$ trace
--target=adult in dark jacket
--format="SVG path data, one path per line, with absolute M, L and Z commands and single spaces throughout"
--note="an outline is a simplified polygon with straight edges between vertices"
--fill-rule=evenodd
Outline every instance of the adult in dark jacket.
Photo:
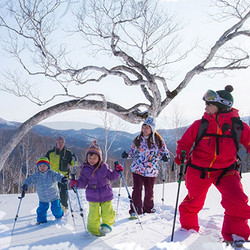
M 89 148 L 88 148 L 86 156 L 86 160 L 81 167 L 80 176 L 78 180 L 71 180 L 70 184 L 72 188 L 76 186 L 80 188 L 86 188 L 86 198 L 89 203 L 89 210 L 87 228 L 90 233 L 94 235 L 100 236 L 106 230 L 111 231 L 111 226 L 114 224 L 116 215 L 112 205 L 113 195 L 112 188 L 108 181 L 113 181 L 119 177 L 119 171 L 123 171 L 123 166 L 119 164 L 115 166 L 115 170 L 111 170 L 106 163 L 102 161 L 102 153 L 100 148 L 95 139 Z M 102 218 L 102 224 L 101 222 L 100 218 Z
M 68 178 L 71 171 L 70 170 L 70 166 L 74 166 L 74 164 L 77 164 L 74 159 L 72 155 L 72 153 L 65 145 L 65 139 L 61 136 L 56 139 L 56 145 L 53 149 L 48 151 L 45 157 L 49 158 L 51 169 L 54 171 L 62 174 Z M 58 185 L 60 193 L 60 201 L 65 212 L 68 208 L 68 201 L 67 190 L 67 186 L 60 183 L 58 183 Z
M 248 223 L 248 219 L 250 219 L 250 207 L 248 204 L 248 198 L 244 193 L 239 174 L 237 170 L 237 147 L 231 135 L 232 127 L 232 118 L 239 118 L 238 110 L 232 108 L 233 102 L 233 98 L 231 94 L 233 87 L 229 84 L 224 90 L 214 91 L 208 89 L 203 98 L 206 104 L 205 112 L 203 117 L 208 120 L 208 124 L 207 131 L 198 144 L 193 150 L 187 165 L 187 170 L 185 178 L 185 183 L 188 190 L 188 194 L 179 207 L 181 227 L 187 229 L 192 229 L 199 231 L 198 213 L 203 207 L 209 187 L 214 184 L 222 196 L 221 204 L 225 210 L 222 231 L 222 235 L 225 241 L 232 241 L 236 239 L 243 239 L 247 240 L 250 234 L 250 229 Z M 187 158 L 189 158 L 189 152 L 191 151 L 197 136 L 201 123 L 201 119 L 194 122 L 187 130 L 178 142 L 175 162 L 180 165 L 180 156 L 183 149 L 187 152 Z M 240 142 L 250 153 L 250 127 L 244 122 L 242 123 L 243 129 L 241 132 Z

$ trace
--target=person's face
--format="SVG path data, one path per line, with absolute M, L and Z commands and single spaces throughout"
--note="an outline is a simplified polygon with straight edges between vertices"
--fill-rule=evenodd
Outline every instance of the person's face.
M 38 167 L 39 171 L 43 173 L 47 171 L 48 167 L 46 164 L 40 164 Z
M 93 153 L 94 154 L 88 154 L 87 159 L 89 164 L 93 166 L 93 165 L 97 164 L 99 160 L 99 156 L 97 154 Z
M 59 150 L 60 148 L 60 152 L 64 147 L 65 145 L 65 141 L 62 139 L 60 139 L 56 141 L 56 146 Z
M 146 124 L 143 124 L 142 127 L 142 132 L 144 136 L 149 136 L 152 132 L 152 130 L 150 126 Z
M 205 112 L 210 115 L 211 115 L 218 112 L 218 107 L 210 103 L 206 102 Z

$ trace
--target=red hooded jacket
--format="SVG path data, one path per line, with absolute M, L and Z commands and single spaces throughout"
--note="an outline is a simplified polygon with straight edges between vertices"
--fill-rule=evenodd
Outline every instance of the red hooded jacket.
M 235 144 L 232 138 L 223 137 L 219 138 L 219 144 L 216 143 L 216 136 L 209 136 L 205 135 L 201 140 L 197 146 L 192 152 L 191 157 L 191 163 L 199 167 L 219 169 L 226 168 L 233 164 L 236 160 L 236 156 L 237 152 Z M 210 115 L 206 113 L 202 116 L 209 121 L 207 129 L 207 134 L 220 134 L 223 124 L 226 123 L 230 125 L 230 129 L 229 129 L 223 134 L 227 135 L 231 135 L 232 122 L 231 117 L 239 117 L 238 110 L 232 108 L 230 112 L 226 113 L 214 114 Z M 182 137 L 178 142 L 177 149 L 177 156 L 180 155 L 182 150 L 186 151 L 187 158 L 192 147 L 196 139 L 199 129 L 201 123 L 201 119 L 195 121 L 186 131 Z M 248 153 L 250 153 L 250 128 L 247 123 L 243 122 L 243 129 L 241 135 L 240 143 L 247 149 Z M 180 164 L 178 157 L 176 159 L 177 164 Z M 219 147 L 217 150 L 217 146 Z

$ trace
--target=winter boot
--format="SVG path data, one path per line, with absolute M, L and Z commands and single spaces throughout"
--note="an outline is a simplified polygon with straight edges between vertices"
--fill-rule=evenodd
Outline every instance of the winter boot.
M 106 234 L 111 232 L 112 230 L 112 228 L 108 225 L 104 223 L 102 223 L 99 229 L 101 236 L 105 236 Z

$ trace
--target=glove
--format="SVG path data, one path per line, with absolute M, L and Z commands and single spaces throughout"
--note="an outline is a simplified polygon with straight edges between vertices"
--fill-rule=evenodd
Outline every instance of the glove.
M 175 158 L 175 162 L 177 165 L 181 165 L 181 159 L 180 155 L 177 155 Z
M 71 188 L 74 188 L 75 186 L 78 187 L 79 185 L 79 184 L 78 180 L 71 180 L 70 183 Z
M 181 158 L 182 158 L 181 154 L 177 154 L 175 158 L 175 161 L 177 165 L 181 165 Z M 185 165 L 186 164 L 188 159 L 188 155 L 186 153 L 184 161 Z
M 63 178 L 62 176 L 61 183 L 63 184 L 67 184 L 68 180 L 68 179 L 65 175 Z
M 124 167 L 120 164 L 115 164 L 115 170 L 119 172 L 124 170 Z
M 27 184 L 23 184 L 22 187 L 22 191 L 26 192 L 28 189 L 28 185 Z
M 162 161 L 167 162 L 171 159 L 166 155 L 168 154 L 164 154 L 162 157 Z
M 127 154 L 125 150 L 122 154 L 122 158 L 127 159 L 128 157 L 128 152 Z

